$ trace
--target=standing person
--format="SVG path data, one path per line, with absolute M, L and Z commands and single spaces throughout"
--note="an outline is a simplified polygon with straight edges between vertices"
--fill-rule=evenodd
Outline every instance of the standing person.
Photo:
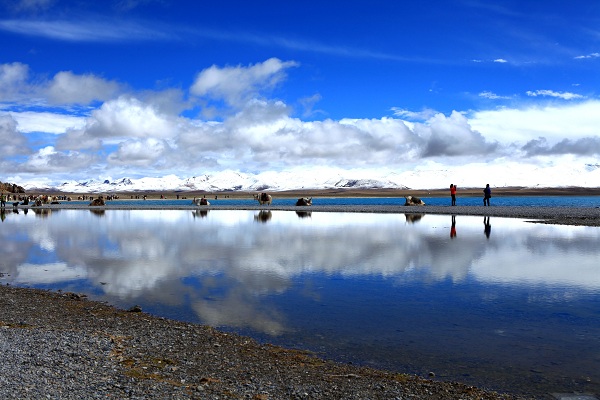
M 452 206 L 456 206 L 456 192 L 457 188 L 456 185 L 452 184 L 450 186 L 450 190 L 452 202 Z
M 2 193 L 0 197 L 0 207 L 3 208 L 5 207 L 6 198 L 4 193 L 2 191 Z
M 488 183 L 482 192 L 484 192 L 484 196 L 483 200 L 484 206 L 490 206 L 491 190 L 491 189 Z

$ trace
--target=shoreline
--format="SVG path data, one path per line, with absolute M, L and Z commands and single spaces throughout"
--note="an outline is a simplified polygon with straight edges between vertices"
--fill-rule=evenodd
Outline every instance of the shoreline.
M 247 337 L 219 331 L 211 327 L 170 320 L 139 312 L 121 310 L 101 302 L 87 300 L 85 296 L 67 292 L 53 292 L 35 289 L 0 286 L 0 343 L 4 359 L 0 366 L 0 394 L 4 398 L 34 398 L 47 397 L 73 399 L 106 397 L 162 399 L 235 398 L 270 399 L 288 398 L 337 399 L 386 399 L 390 398 L 516 400 L 533 398 L 516 394 L 503 394 L 455 382 L 435 381 L 433 375 L 429 378 L 328 361 L 308 352 L 259 343 Z

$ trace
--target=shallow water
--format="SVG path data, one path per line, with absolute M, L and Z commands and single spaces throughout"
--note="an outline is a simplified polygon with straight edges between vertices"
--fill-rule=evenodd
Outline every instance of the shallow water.
M 496 196 L 491 199 L 491 206 L 517 206 L 540 207 L 600 207 L 600 196 Z M 379 198 L 345 197 L 313 197 L 313 204 L 327 206 L 350 205 L 404 205 L 405 197 L 383 197 Z M 159 199 L 155 200 L 121 199 L 109 201 L 108 205 L 154 205 L 167 206 L 172 205 L 177 206 L 190 205 L 193 200 L 189 199 Z M 238 199 L 208 196 L 209 203 L 214 206 L 242 206 L 257 205 L 257 201 L 250 197 L 245 199 Z M 456 205 L 473 206 L 483 206 L 482 197 L 472 197 L 458 196 Z M 429 197 L 425 196 L 421 198 L 427 205 L 438 206 L 450 205 L 450 197 Z M 275 194 L 272 205 L 277 206 L 295 206 L 296 198 L 279 198 Z M 89 204 L 89 201 L 74 201 L 73 203 Z
M 600 228 L 532 224 L 516 219 L 434 215 L 411 217 L 400 214 L 297 213 L 288 211 L 255 211 L 109 210 L 101 213 L 84 210 L 46 210 L 42 213 L 8 213 L 1 226 L 0 283 L 81 292 L 127 309 L 136 303 L 152 314 L 210 325 L 249 335 L 262 341 L 310 350 L 338 360 L 423 375 L 433 372 L 438 379 L 455 380 L 492 389 L 539 395 L 553 392 L 600 391 Z

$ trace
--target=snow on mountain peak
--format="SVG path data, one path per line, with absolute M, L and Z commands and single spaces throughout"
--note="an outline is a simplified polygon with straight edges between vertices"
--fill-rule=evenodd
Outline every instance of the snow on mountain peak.
M 342 188 L 363 189 L 436 189 L 447 188 L 451 182 L 459 187 L 483 187 L 488 183 L 493 187 L 597 187 L 600 180 L 600 164 L 565 165 L 541 167 L 533 165 L 520 165 L 516 163 L 492 164 L 481 163 L 475 166 L 459 166 L 451 168 L 436 168 L 436 166 L 421 166 L 414 169 L 400 172 L 387 170 L 355 171 L 348 171 L 331 168 L 316 168 L 276 172 L 271 171 L 255 174 L 229 170 L 183 178 L 173 175 L 161 177 L 128 178 L 78 181 L 68 181 L 56 186 L 37 184 L 21 184 L 26 190 L 37 189 L 53 189 L 58 191 L 76 193 L 97 193 L 149 191 L 204 191 L 208 192 L 229 191 L 270 191 L 336 189 Z

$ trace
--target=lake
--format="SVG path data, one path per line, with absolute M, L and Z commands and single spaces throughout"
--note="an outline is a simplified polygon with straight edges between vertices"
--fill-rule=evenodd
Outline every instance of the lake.
M 491 206 L 515 206 L 538 207 L 600 207 L 600 196 L 568 196 L 494 196 L 491 201 Z M 405 202 L 405 197 L 379 197 L 375 198 L 365 197 L 361 198 L 355 197 L 313 197 L 313 205 L 333 206 L 358 205 L 398 205 L 403 206 Z M 107 205 L 137 205 L 178 206 L 190 205 L 192 197 L 185 199 L 172 198 L 166 199 L 145 200 L 125 198 L 108 201 Z M 250 196 L 246 198 L 228 198 L 221 196 L 206 196 L 212 206 L 256 206 L 257 202 Z M 482 197 L 462 196 L 458 195 L 457 200 L 457 206 L 483 206 Z M 450 197 L 431 197 L 423 196 L 422 198 L 427 205 L 438 206 L 450 205 Z M 273 206 L 294 206 L 297 198 L 289 198 L 279 197 L 274 193 Z M 74 204 L 89 204 L 89 201 L 73 201 Z
M 439 215 L 410 216 L 402 214 L 298 213 L 291 211 L 110 210 L 97 212 L 85 210 L 20 210 L 16 213 L 7 212 L 1 225 L 0 284 L 87 293 L 91 298 L 126 308 L 139 304 L 147 313 L 212 326 L 254 337 L 259 341 L 314 351 L 319 355 L 341 361 L 427 376 L 435 373 L 435 379 L 459 381 L 495 390 L 540 395 L 556 392 L 600 392 L 600 228 L 534 224 L 518 219 Z

